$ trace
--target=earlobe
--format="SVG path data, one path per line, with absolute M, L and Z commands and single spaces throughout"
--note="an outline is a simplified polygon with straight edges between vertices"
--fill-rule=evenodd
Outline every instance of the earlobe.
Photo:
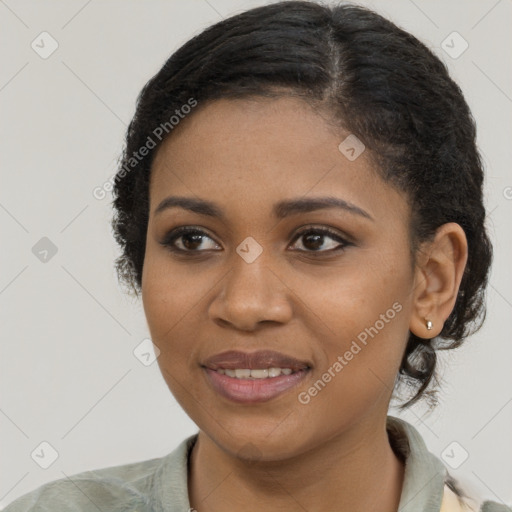
M 467 241 L 464 231 L 460 225 L 455 223 L 446 223 L 437 229 L 434 239 L 425 244 L 420 248 L 417 260 L 413 296 L 413 305 L 409 328 L 412 333 L 421 338 L 430 339 L 439 335 L 455 304 L 467 260 Z

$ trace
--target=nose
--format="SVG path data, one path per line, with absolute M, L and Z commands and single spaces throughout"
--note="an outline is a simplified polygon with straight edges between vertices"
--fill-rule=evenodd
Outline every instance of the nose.
M 290 320 L 294 311 L 290 300 L 292 293 L 275 269 L 271 269 L 266 258 L 262 253 L 254 262 L 248 263 L 237 254 L 233 254 L 233 263 L 230 270 L 221 281 L 221 289 L 210 304 L 209 311 L 210 318 L 223 326 L 230 325 L 234 328 L 245 331 L 251 331 L 258 328 L 258 324 L 270 322 L 284 324 Z

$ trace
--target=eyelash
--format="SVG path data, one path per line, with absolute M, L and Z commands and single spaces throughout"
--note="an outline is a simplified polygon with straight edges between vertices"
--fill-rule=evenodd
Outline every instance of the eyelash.
M 204 235 L 214 241 L 206 232 L 200 229 L 189 226 L 183 226 L 170 231 L 160 244 L 173 252 L 179 254 L 189 254 L 194 256 L 207 251 L 209 250 L 190 250 L 177 248 L 174 244 L 176 240 L 187 234 L 195 234 Z M 298 232 L 293 239 L 293 244 L 304 235 L 313 233 L 327 236 L 340 243 L 342 245 L 334 249 L 324 250 L 305 250 L 299 249 L 298 252 L 302 252 L 316 254 L 321 254 L 339 252 L 344 251 L 347 246 L 353 245 L 352 243 L 342 237 L 336 232 L 324 227 L 321 228 L 309 227 Z

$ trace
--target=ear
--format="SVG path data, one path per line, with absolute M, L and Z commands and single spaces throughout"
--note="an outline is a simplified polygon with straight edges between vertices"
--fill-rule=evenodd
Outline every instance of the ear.
M 437 229 L 434 239 L 422 245 L 418 251 L 416 264 L 411 316 L 409 330 L 420 338 L 431 339 L 438 335 L 442 330 L 444 323 L 451 313 L 455 304 L 460 284 L 467 261 L 467 241 L 464 231 L 458 223 L 446 223 Z M 427 330 L 427 321 L 432 322 L 432 330 Z

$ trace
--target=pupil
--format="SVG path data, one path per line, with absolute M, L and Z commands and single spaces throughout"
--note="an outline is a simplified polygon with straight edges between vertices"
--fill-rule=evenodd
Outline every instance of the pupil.
M 325 235 L 317 234 L 312 234 L 304 236 L 306 240 L 307 241 L 311 239 L 316 239 L 316 244 L 314 241 L 312 245 L 313 250 L 317 250 L 318 249 L 321 247 L 322 243 L 318 243 L 323 237 Z M 308 242 L 306 242 L 306 247 L 308 244 Z
M 201 244 L 202 235 L 198 234 L 187 234 L 183 236 L 183 242 L 184 246 L 188 249 L 194 249 Z M 186 241 L 191 239 L 195 239 L 192 243 L 192 247 L 190 247 L 190 244 Z

